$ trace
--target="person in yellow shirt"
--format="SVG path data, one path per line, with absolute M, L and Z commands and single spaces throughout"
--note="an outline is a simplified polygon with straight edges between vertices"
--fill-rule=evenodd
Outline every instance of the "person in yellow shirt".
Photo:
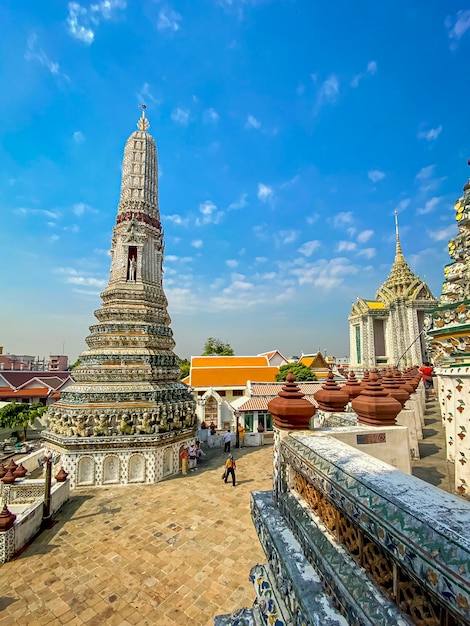
M 240 423 L 238 427 L 239 441 L 239 447 L 242 448 L 243 448 L 244 439 L 245 433 L 245 427 L 241 424 Z
M 226 484 L 229 476 L 230 474 L 232 477 L 232 486 L 235 487 L 236 483 L 235 471 L 236 467 L 236 463 L 233 457 L 233 455 L 229 455 L 228 459 L 226 460 L 225 467 L 225 476 L 224 481 Z

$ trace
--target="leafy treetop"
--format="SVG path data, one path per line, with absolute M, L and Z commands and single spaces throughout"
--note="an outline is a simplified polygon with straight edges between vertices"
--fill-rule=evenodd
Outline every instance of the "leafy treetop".
M 213 355 L 220 356 L 233 356 L 234 352 L 230 344 L 222 342 L 219 338 L 209 337 L 206 341 L 204 346 L 204 350 L 201 356 L 209 356 Z
M 280 366 L 279 371 L 280 372 L 276 375 L 276 379 L 279 383 L 285 381 L 288 373 L 291 372 L 295 375 L 297 381 L 312 381 L 317 380 L 315 373 L 302 363 L 294 363 L 292 364 L 287 364 Z
M 23 428 L 24 440 L 26 440 L 27 432 L 27 428 L 29 424 L 33 424 L 36 418 L 40 417 L 46 411 L 46 407 L 40 404 L 17 403 L 13 402 L 4 406 L 0 411 L 0 427 L 7 428 Z

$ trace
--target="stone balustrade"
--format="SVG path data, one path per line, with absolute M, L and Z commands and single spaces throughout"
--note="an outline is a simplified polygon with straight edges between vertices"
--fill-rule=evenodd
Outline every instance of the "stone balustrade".
M 309 584 L 314 598 L 322 605 L 317 582 L 307 571 L 311 566 L 339 614 L 350 624 L 390 625 L 423 624 L 430 626 L 470 624 L 470 542 L 467 531 L 470 521 L 470 504 L 330 437 L 316 437 L 303 433 L 278 435 L 275 444 L 279 451 L 273 493 L 252 494 L 252 517 L 268 560 L 266 569 L 279 625 L 294 623 L 301 617 L 304 624 L 317 624 L 314 611 L 307 601 Z M 300 582 L 290 575 L 286 564 L 292 563 L 294 547 L 283 545 L 280 537 L 286 537 L 286 533 L 291 533 L 302 554 L 294 557 L 299 570 L 307 572 Z M 330 612 L 321 624 L 336 624 Z M 286 588 L 291 599 L 286 604 Z M 255 607 L 263 600 L 259 594 Z

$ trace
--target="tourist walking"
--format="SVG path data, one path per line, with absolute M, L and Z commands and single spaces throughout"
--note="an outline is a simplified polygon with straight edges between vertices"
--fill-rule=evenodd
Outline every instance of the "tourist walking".
M 229 476 L 230 474 L 232 477 L 232 486 L 235 487 L 236 483 L 235 471 L 236 467 L 236 463 L 233 457 L 234 456 L 230 454 L 225 464 L 225 476 L 224 481 L 226 484 Z
M 422 380 L 424 384 L 426 397 L 429 397 L 430 395 L 434 395 L 433 372 L 433 368 L 429 362 L 425 362 L 419 369 L 422 375 Z
M 196 446 L 195 444 L 196 452 L 196 458 L 198 462 L 202 457 L 206 456 L 205 452 L 203 451 L 201 447 L 201 443 L 198 441 L 196 441 Z
M 223 439 L 224 445 L 224 452 L 230 452 L 231 444 L 231 434 L 230 429 L 227 429 L 227 431 L 224 435 Z

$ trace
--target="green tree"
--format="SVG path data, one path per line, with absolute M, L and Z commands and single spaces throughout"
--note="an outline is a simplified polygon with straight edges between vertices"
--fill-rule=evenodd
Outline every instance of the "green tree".
M 295 375 L 297 381 L 312 381 L 317 380 L 315 373 L 311 371 L 308 367 L 301 363 L 295 363 L 291 364 L 286 364 L 279 367 L 279 372 L 276 376 L 276 380 L 279 382 L 285 381 L 288 373 L 291 372 Z
M 191 365 L 189 360 L 187 359 L 181 359 L 178 357 L 178 363 L 180 370 L 180 379 L 182 379 L 189 375 Z
M 46 407 L 40 404 L 17 403 L 13 402 L 8 404 L 0 410 L 0 427 L 7 428 L 22 428 L 25 441 L 27 437 L 27 429 L 28 425 L 33 424 L 36 418 L 40 418 L 46 410 Z
M 234 352 L 230 344 L 222 342 L 219 338 L 209 337 L 206 341 L 204 346 L 204 350 L 201 356 L 208 356 L 212 355 L 223 356 L 233 356 Z

